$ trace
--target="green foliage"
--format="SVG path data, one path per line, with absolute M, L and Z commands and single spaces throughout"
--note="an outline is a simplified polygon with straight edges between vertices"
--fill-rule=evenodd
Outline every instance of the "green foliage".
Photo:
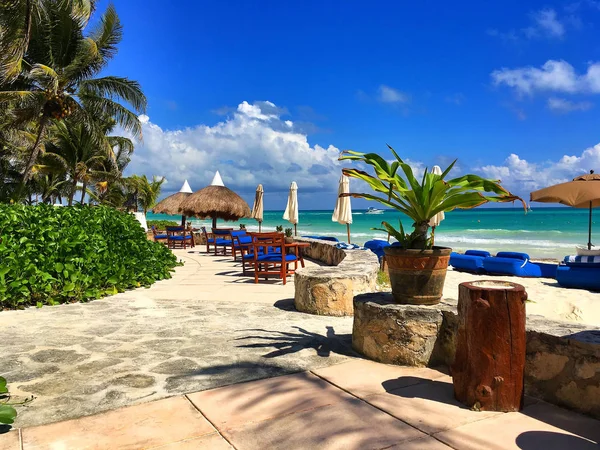
M 240 223 L 239 225 L 239 229 L 242 230 L 246 230 L 246 224 L 244 224 Z
M 160 279 L 170 278 L 172 269 L 177 265 L 177 258 L 162 245 L 149 241 L 133 215 L 102 206 L 55 207 L 47 205 L 30 206 L 0 205 L 0 308 L 22 308 L 33 305 L 38 306 L 93 299 L 141 286 L 148 286 Z
M 293 235 L 293 228 L 285 228 L 284 232 L 286 237 L 292 237 Z
M 377 274 L 377 285 L 381 287 L 389 287 L 390 285 L 389 273 L 380 269 Z
M 276 232 L 283 232 L 283 227 L 282 225 L 278 225 L 277 227 L 276 225 Z
M 165 220 L 148 220 L 147 223 L 148 228 L 150 228 L 153 226 L 158 230 L 165 230 L 167 226 L 168 227 L 178 226 L 181 224 L 175 221 Z
M 17 413 L 13 406 L 9 405 L 7 402 L 10 397 L 7 386 L 7 382 L 5 378 L 0 377 L 0 424 L 12 424 L 17 415 Z
M 431 240 L 427 238 L 430 220 L 439 213 L 451 211 L 457 208 L 470 209 L 489 202 L 509 202 L 520 201 L 525 205 L 522 199 L 512 194 L 501 186 L 498 181 L 489 180 L 476 175 L 466 175 L 446 181 L 447 176 L 455 165 L 456 160 L 439 175 L 425 169 L 422 179 L 419 181 L 414 175 L 411 167 L 401 159 L 392 147 L 388 146 L 396 160 L 390 163 L 376 153 L 343 152 L 339 159 L 354 161 L 372 166 L 375 176 L 358 169 L 342 169 L 345 175 L 365 181 L 376 194 L 366 193 L 352 193 L 344 195 L 373 200 L 403 213 L 412 219 L 415 230 L 412 234 L 405 233 L 401 225 L 400 232 L 388 223 L 382 224 L 387 232 L 396 237 L 403 248 L 431 248 Z

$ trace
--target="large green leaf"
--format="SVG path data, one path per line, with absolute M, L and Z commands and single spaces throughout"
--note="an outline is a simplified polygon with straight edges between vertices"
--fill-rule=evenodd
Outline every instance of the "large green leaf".
M 0 424 L 13 424 L 15 419 L 17 415 L 15 408 L 9 405 L 4 404 L 0 404 Z

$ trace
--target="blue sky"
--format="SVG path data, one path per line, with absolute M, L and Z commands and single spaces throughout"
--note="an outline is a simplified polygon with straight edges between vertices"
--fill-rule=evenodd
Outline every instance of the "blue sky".
M 340 166 L 334 155 L 344 149 L 385 152 L 387 142 L 418 169 L 459 158 L 459 173 L 474 172 L 501 180 L 512 190 L 526 196 L 533 189 L 569 178 L 591 168 L 600 169 L 599 123 L 600 65 L 600 1 L 534 2 L 388 2 L 329 1 L 261 2 L 232 1 L 219 2 L 114 0 L 124 26 L 125 37 L 108 72 L 139 80 L 149 100 L 143 143 L 139 144 L 129 170 L 168 178 L 165 193 L 178 189 L 185 177 L 196 190 L 208 183 L 214 170 L 220 170 L 226 184 L 250 199 L 257 182 L 265 185 L 267 209 L 284 208 L 286 187 L 294 179 L 298 182 L 301 207 L 332 209 Z M 101 1 L 98 8 L 101 12 L 108 3 Z

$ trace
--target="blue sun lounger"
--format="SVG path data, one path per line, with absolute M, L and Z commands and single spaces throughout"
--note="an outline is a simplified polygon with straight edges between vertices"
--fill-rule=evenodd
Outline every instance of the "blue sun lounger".
M 461 254 L 453 252 L 451 254 L 449 264 L 456 270 L 477 273 L 484 273 L 483 260 L 492 256 L 489 252 L 480 250 L 467 250 L 465 254 Z
M 600 290 L 600 256 L 567 256 L 564 260 L 564 264 L 559 265 L 556 272 L 556 279 L 559 284 L 564 287 L 594 290 Z
M 532 263 L 528 254 L 516 252 L 498 252 L 496 257 L 485 258 L 483 261 L 483 267 L 486 272 L 492 274 L 511 275 L 521 277 L 542 277 L 542 268 L 537 264 Z

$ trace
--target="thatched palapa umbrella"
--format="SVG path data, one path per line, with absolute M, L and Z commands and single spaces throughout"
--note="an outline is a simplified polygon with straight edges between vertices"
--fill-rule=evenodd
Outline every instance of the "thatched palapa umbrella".
M 191 187 L 186 179 L 180 191 L 164 199 L 156 205 L 154 207 L 152 211 L 155 213 L 160 213 L 170 215 L 176 215 L 181 214 L 181 206 L 182 202 L 188 198 L 192 193 Z M 182 214 L 182 226 L 185 226 L 186 215 Z
M 234 221 L 242 218 L 251 216 L 251 211 L 247 203 L 236 193 L 224 186 L 222 179 L 218 171 L 217 171 L 210 185 L 190 195 L 181 205 L 181 211 L 188 216 L 193 216 L 201 219 L 212 218 L 212 222 L 213 228 L 216 228 L 216 222 L 218 218 L 227 221 Z

